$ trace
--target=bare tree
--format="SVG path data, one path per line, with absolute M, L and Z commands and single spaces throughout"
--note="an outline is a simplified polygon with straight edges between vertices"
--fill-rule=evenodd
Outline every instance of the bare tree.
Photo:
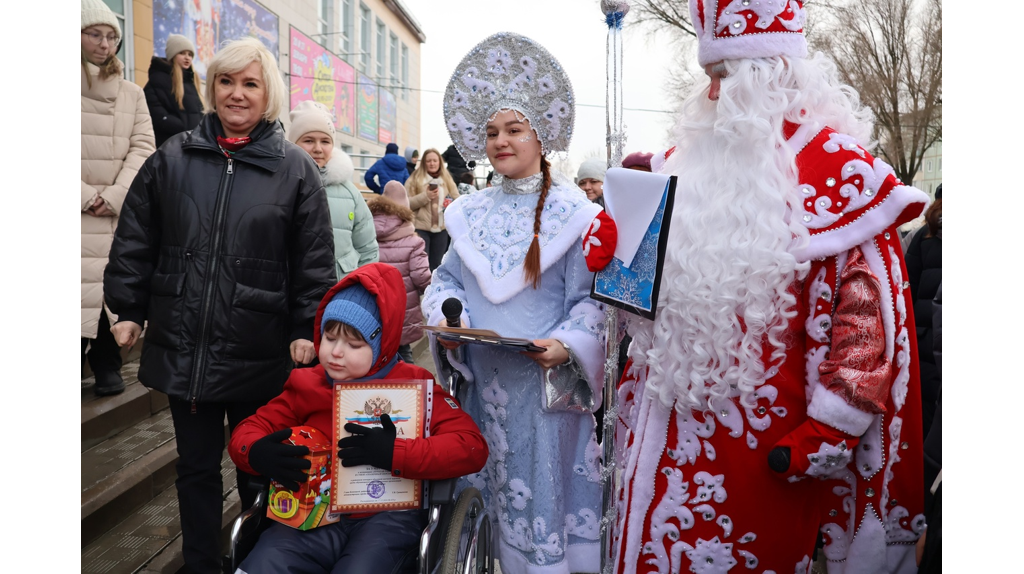
M 841 79 L 859 92 L 862 103 L 873 110 L 876 120 L 874 137 L 879 143 L 878 154 L 892 166 L 902 181 L 910 183 L 922 164 L 924 151 L 941 139 L 942 31 L 941 0 L 808 0 L 803 4 L 811 12 L 805 30 L 811 47 L 829 54 L 836 63 Z M 673 35 L 685 52 L 693 48 L 696 38 L 686 2 L 678 0 L 636 0 L 633 4 L 636 22 Z M 670 72 L 669 89 L 676 101 L 682 101 L 697 83 L 699 73 L 682 61 L 680 67 Z
M 634 18 L 637 23 L 650 23 L 659 28 L 672 30 L 682 35 L 696 38 L 694 27 L 690 20 L 690 16 L 687 2 L 676 0 L 636 0 L 631 7 L 635 14 Z
M 843 80 L 858 90 L 862 103 L 873 110 L 876 119 L 874 136 L 879 142 L 877 153 L 892 166 L 902 181 L 910 183 L 921 166 L 925 150 L 941 139 L 942 33 L 942 9 L 940 0 L 841 0 L 829 7 L 833 17 L 827 25 L 817 27 L 809 37 L 811 45 L 831 55 Z

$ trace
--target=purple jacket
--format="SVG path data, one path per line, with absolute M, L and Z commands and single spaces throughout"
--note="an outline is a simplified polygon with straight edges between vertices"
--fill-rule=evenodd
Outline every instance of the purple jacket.
M 379 250 L 379 261 L 396 267 L 402 275 L 407 295 L 405 317 L 400 345 L 412 344 L 423 336 L 423 318 L 420 306 L 420 296 L 430 283 L 431 277 L 424 241 L 415 232 L 413 225 L 413 212 L 407 207 L 402 206 L 381 195 L 368 200 L 367 204 L 373 216 Z

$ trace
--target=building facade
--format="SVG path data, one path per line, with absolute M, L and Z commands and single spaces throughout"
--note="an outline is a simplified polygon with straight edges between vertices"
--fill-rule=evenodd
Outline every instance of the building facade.
M 939 140 L 925 151 L 922 161 L 921 167 L 915 175 L 914 178 L 913 186 L 928 193 L 934 199 L 935 190 L 942 182 L 942 141 Z
M 338 136 L 336 144 L 352 156 L 358 173 L 383 154 L 386 144 L 394 141 L 402 151 L 407 146 L 420 149 L 420 48 L 426 38 L 419 23 L 400 0 L 197 0 L 104 0 L 120 18 L 126 39 L 118 55 L 126 64 L 127 79 L 145 87 L 152 56 L 164 56 L 165 41 L 171 33 L 186 35 L 196 46 L 195 68 L 204 78 L 206 65 L 224 42 L 246 36 L 257 36 L 278 58 L 278 63 L 290 92 L 289 109 L 300 101 L 310 99 L 322 102 L 334 111 Z M 282 121 L 288 126 L 288 110 L 282 110 Z

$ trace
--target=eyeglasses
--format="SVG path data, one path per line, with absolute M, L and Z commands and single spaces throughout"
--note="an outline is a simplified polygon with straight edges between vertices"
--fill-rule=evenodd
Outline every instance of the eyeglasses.
M 84 31 L 81 33 L 88 37 L 92 44 L 96 45 L 100 45 L 105 38 L 110 46 L 116 46 L 119 40 L 119 36 L 113 34 L 105 36 L 103 34 L 93 31 L 86 32 Z

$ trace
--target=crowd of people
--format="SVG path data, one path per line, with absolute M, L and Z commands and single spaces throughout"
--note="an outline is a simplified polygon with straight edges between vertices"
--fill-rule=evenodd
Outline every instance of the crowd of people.
M 171 34 L 143 89 L 122 78 L 119 21 L 102 0 L 82 0 L 82 363 L 89 362 L 100 397 L 124 391 L 120 349 L 142 341 L 139 381 L 168 395 L 178 454 L 176 485 L 187 571 L 221 572 L 222 452 L 232 456 L 241 505 L 251 506 L 261 476 L 296 491 L 309 475 L 308 448 L 289 443 L 293 427 L 311 426 L 331 435 L 330 393 L 334 383 L 434 378 L 413 356 L 412 345 L 425 338 L 441 377 L 458 368 L 468 383 L 456 398 L 434 384 L 426 437 L 402 439 L 388 413 L 336 443 L 344 466 L 370 465 L 409 479 L 459 478 L 459 488 L 478 488 L 492 519 L 496 554 L 504 573 L 598 573 L 609 559 L 618 573 L 725 572 L 737 565 L 773 572 L 807 572 L 820 554 L 830 570 L 895 573 L 941 571 L 941 312 L 941 185 L 934 199 L 898 180 L 890 167 L 870 154 L 871 117 L 823 54 L 808 55 L 800 0 L 757 12 L 737 4 L 689 2 L 707 80 L 683 102 L 670 149 L 627 154 L 623 168 L 679 176 L 656 317 L 628 317 L 624 333 L 606 333 L 605 308 L 590 297 L 591 285 L 619 239 L 603 200 L 608 161 L 589 158 L 571 178 L 553 168 L 549 156 L 569 149 L 575 112 L 571 80 L 552 52 L 525 36 L 505 32 L 488 37 L 463 58 L 445 91 L 445 120 L 453 143 L 443 152 L 388 143 L 384 155 L 364 172 L 369 199 L 355 186 L 356 168 L 339 144 L 331 110 L 308 100 L 286 111 L 287 92 L 273 54 L 253 37 L 229 42 L 208 62 L 205 87 L 192 67 L 196 49 L 185 37 Z M 344 515 L 336 522 L 304 532 L 275 522 L 237 572 L 411 572 L 426 514 L 420 510 Z M 537 350 L 522 352 L 437 339 L 424 329 L 453 322 L 531 341 Z M 601 442 L 613 439 L 622 480 L 614 495 L 617 520 L 605 525 Z M 609 336 L 620 348 L 616 394 L 602 397 Z M 478 189 L 472 170 L 485 159 L 494 170 Z M 924 224 L 903 242 L 897 227 L 923 216 Z M 615 417 L 615 437 L 600 436 L 604 410 Z M 601 554 L 602 527 L 612 530 L 612 556 Z M 462 304 L 459 318 L 448 316 L 452 298 Z

